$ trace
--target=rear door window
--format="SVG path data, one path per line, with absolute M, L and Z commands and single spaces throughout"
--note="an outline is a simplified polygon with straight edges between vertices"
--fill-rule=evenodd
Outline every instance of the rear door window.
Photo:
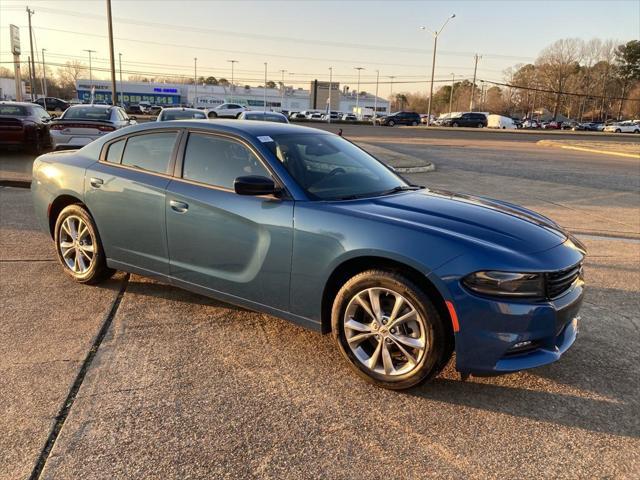
M 107 150 L 106 161 L 112 163 L 120 163 L 126 139 L 122 139 L 109 145 Z
M 157 173 L 167 174 L 176 142 L 178 132 L 160 132 L 156 133 L 133 136 L 128 138 L 122 157 L 122 165 L 126 165 L 132 167 Z

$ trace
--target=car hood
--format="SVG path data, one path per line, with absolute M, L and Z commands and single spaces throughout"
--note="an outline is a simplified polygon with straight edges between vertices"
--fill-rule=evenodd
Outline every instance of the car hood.
M 468 241 L 493 248 L 506 249 L 522 253 L 532 253 L 549 249 L 566 241 L 569 235 L 550 219 L 524 208 L 497 200 L 439 190 L 424 189 L 399 194 L 346 202 L 341 202 L 341 208 L 352 209 L 352 214 L 372 217 L 392 223 L 396 223 L 450 237 L 456 240 Z

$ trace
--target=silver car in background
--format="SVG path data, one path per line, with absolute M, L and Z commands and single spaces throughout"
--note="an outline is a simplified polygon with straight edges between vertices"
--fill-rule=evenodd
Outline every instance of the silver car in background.
M 287 117 L 281 113 L 277 112 L 248 111 L 241 114 L 237 119 L 244 120 L 251 120 L 266 121 L 280 123 L 289 123 Z
M 109 133 L 124 127 L 138 123 L 134 119 L 129 117 L 123 108 L 117 106 L 101 105 L 83 105 L 72 105 L 57 119 L 52 122 L 50 131 L 54 150 L 80 148 Z
M 190 108 L 176 107 L 172 108 L 164 108 L 158 115 L 156 121 L 160 122 L 165 121 L 177 120 L 198 119 L 207 119 L 207 113 L 202 110 Z

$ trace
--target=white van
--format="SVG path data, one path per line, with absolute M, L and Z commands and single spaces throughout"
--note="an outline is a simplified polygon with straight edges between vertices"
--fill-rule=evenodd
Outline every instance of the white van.
M 512 118 L 500 115 L 495 114 L 491 114 L 487 116 L 487 128 L 510 129 L 517 129 L 516 124 Z

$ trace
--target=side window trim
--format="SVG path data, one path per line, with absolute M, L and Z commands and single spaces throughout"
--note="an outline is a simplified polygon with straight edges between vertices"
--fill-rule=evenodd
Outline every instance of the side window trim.
M 278 176 L 267 160 L 249 143 L 240 137 L 224 132 L 214 132 L 206 130 L 193 129 L 185 130 L 180 141 L 179 149 L 176 156 L 176 160 L 173 172 L 173 178 L 181 181 L 196 184 L 208 188 L 235 193 L 232 189 L 208 184 L 188 179 L 184 179 L 182 175 L 183 173 L 184 161 L 188 139 L 191 134 L 200 134 L 213 136 L 231 140 L 239 143 L 246 147 L 251 152 L 270 175 L 277 186 L 283 190 L 284 194 L 280 199 L 288 199 L 292 198 L 290 193 L 282 180 Z
M 171 128 L 169 129 L 155 130 L 147 132 L 140 132 L 116 138 L 103 145 L 98 162 L 118 167 L 133 170 L 150 174 L 173 178 L 176 164 L 177 156 L 183 141 L 183 138 L 186 137 L 184 129 L 179 129 Z M 158 133 L 170 133 L 172 132 L 176 133 L 176 138 L 168 166 L 164 173 L 157 172 L 122 164 L 122 159 L 130 138 Z M 106 160 L 109 147 L 113 144 L 124 139 L 125 143 L 120 156 L 119 163 L 109 162 Z

